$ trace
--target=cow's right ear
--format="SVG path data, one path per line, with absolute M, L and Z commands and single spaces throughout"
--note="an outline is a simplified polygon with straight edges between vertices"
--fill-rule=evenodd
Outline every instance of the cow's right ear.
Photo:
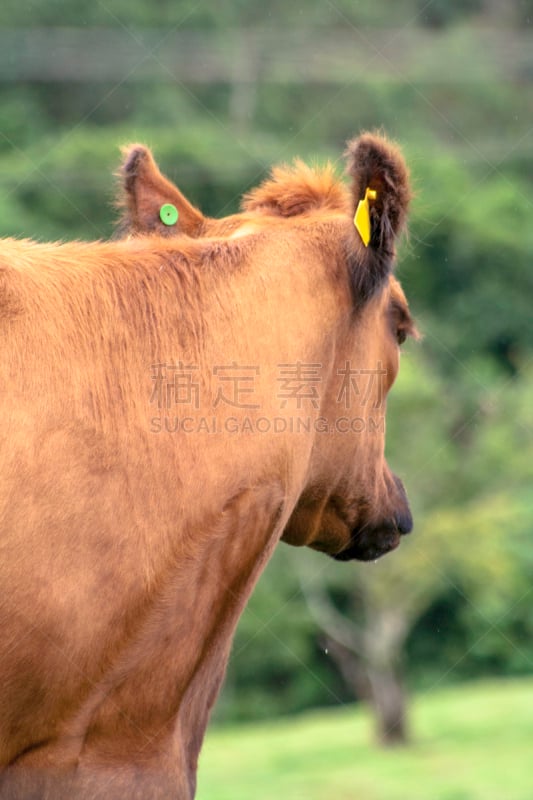
M 117 204 L 122 213 L 120 225 L 120 234 L 135 234 L 158 233 L 164 235 L 174 235 L 181 232 L 193 237 L 200 235 L 204 221 L 202 213 L 189 202 L 175 185 L 162 175 L 149 149 L 141 144 L 131 144 L 122 149 L 123 159 L 117 174 L 120 182 Z M 178 214 L 172 211 L 172 205 Z
M 360 300 L 364 301 L 381 285 L 394 267 L 397 237 L 405 227 L 411 194 L 408 169 L 398 147 L 380 134 L 366 133 L 349 142 L 345 154 L 347 161 L 347 172 L 351 176 L 354 220 L 354 235 L 360 244 L 356 249 L 357 266 L 354 270 L 354 286 Z

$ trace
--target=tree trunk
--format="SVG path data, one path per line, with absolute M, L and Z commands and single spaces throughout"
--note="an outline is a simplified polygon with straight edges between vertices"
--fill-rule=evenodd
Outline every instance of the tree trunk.
M 394 746 L 408 744 L 409 740 L 407 717 L 407 699 L 403 680 L 399 669 L 391 664 L 385 666 L 381 665 L 373 669 L 372 665 L 367 666 L 369 680 L 372 687 L 372 703 L 375 710 L 378 737 L 381 744 L 385 746 Z
M 393 746 L 409 744 L 409 731 L 407 719 L 407 699 L 401 669 L 397 666 L 396 659 L 391 655 L 385 664 L 382 657 L 380 665 L 369 662 L 328 636 L 326 637 L 327 647 L 338 667 L 348 687 L 359 700 L 367 702 L 371 705 L 376 722 L 378 740 L 384 746 Z
M 381 744 L 387 746 L 408 744 L 407 701 L 401 665 L 406 636 L 409 629 L 409 618 L 403 609 L 367 605 L 362 624 L 347 617 L 337 609 L 323 587 L 301 581 L 302 590 L 311 612 L 324 632 L 327 646 L 347 685 L 356 697 L 370 703 L 377 723 L 378 738 Z
M 324 639 L 327 650 L 331 655 L 348 688 L 353 695 L 361 701 L 367 701 L 373 705 L 372 692 L 372 686 L 369 680 L 367 670 L 360 656 L 337 642 L 336 640 L 326 635 Z

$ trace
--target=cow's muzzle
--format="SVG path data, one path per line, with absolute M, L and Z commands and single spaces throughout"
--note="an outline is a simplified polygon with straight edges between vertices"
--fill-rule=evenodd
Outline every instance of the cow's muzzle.
M 352 532 L 349 545 L 340 552 L 334 555 L 335 560 L 344 561 L 354 559 L 365 561 L 375 560 L 398 547 L 401 540 L 401 536 L 410 533 L 413 527 L 413 521 L 406 495 L 403 485 L 398 477 L 393 476 L 396 492 L 397 503 L 395 513 L 377 522 L 358 525 Z

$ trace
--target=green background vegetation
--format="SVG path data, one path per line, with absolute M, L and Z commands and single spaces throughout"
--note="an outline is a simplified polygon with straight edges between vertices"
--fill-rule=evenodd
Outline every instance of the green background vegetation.
M 366 713 L 348 706 L 341 709 L 307 712 L 297 718 L 250 724 L 211 731 L 200 760 L 198 800 L 270 800 L 273 796 L 296 800 L 321 800 L 332 797 L 342 800 L 406 800 L 531 800 L 532 786 L 529 762 L 533 737 L 533 685 L 531 679 L 510 682 L 470 684 L 419 696 L 414 704 L 413 717 L 419 734 L 410 748 L 379 751 L 369 743 L 367 733 L 369 721 Z
M 387 447 L 391 465 L 405 480 L 413 506 L 417 530 L 397 553 L 374 565 L 343 565 L 281 545 L 259 583 L 239 626 L 225 688 L 214 716 L 220 726 L 339 705 L 367 696 L 364 683 L 380 671 L 409 692 L 425 691 L 411 718 L 405 704 L 406 732 L 416 744 L 408 755 L 373 752 L 367 717 L 349 707 L 287 722 L 213 733 L 204 756 L 203 798 L 320 797 L 328 796 L 378 798 L 530 798 L 533 781 L 519 766 L 526 736 L 533 744 L 531 683 L 521 677 L 533 674 L 533 426 L 533 262 L 533 5 L 530 0 L 355 2 L 209 2 L 127 0 L 85 3 L 62 0 L 3 1 L 0 11 L 0 233 L 41 239 L 106 238 L 113 233 L 113 176 L 121 144 L 139 140 L 151 145 L 161 167 L 204 212 L 218 217 L 238 210 L 238 197 L 266 175 L 271 164 L 295 157 L 339 162 L 346 140 L 365 128 L 381 128 L 400 142 L 411 168 L 415 190 L 409 238 L 401 246 L 399 274 L 425 339 L 406 346 L 400 376 L 389 400 Z M 424 794 L 424 776 L 430 772 L 440 788 Z M 471 682 L 481 678 L 507 678 L 504 685 Z M 219 783 L 222 772 L 231 778 L 231 792 Z M 379 650 L 392 626 L 397 635 Z

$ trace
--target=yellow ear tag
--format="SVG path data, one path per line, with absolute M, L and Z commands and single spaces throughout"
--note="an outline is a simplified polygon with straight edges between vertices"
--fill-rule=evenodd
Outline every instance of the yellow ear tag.
M 369 200 L 375 200 L 377 197 L 377 191 L 369 188 L 366 188 L 364 199 L 359 201 L 354 218 L 354 224 L 366 248 L 369 244 L 371 232 L 369 204 Z

